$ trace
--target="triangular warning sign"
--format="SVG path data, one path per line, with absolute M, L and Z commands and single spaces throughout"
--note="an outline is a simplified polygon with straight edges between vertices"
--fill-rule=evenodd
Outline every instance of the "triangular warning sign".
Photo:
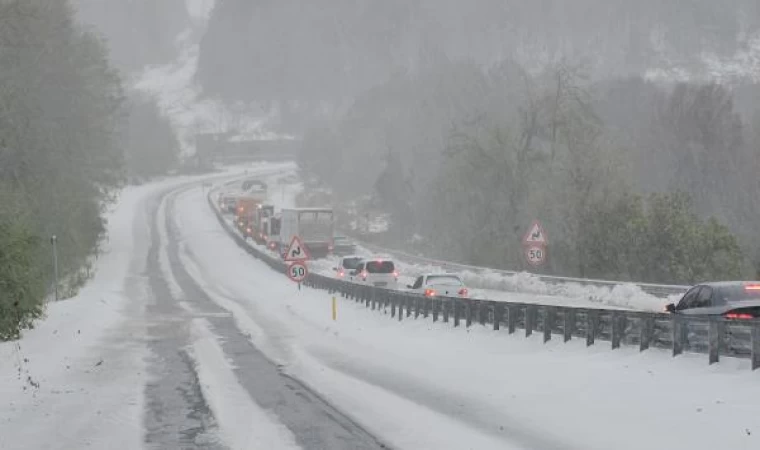
M 523 242 L 526 244 L 541 244 L 546 245 L 548 240 L 545 232 L 542 226 L 539 221 L 534 221 L 528 231 L 524 237 Z
M 303 244 L 298 236 L 294 236 L 285 254 L 285 261 L 305 261 L 310 259 L 310 254 L 309 256 L 308 249 Z

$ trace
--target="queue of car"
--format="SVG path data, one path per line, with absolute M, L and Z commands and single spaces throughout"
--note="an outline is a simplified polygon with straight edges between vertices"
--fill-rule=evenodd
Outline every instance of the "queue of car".
M 218 199 L 220 211 L 236 215 L 236 221 L 244 235 L 282 254 L 293 236 L 299 235 L 313 257 L 339 256 L 338 263 L 333 269 L 338 278 L 349 282 L 390 289 L 399 289 L 399 272 L 392 258 L 384 255 L 370 257 L 355 255 L 356 245 L 347 237 L 334 232 L 332 208 L 292 208 L 275 215 L 273 205 L 262 205 L 266 198 L 266 184 L 258 180 L 251 179 L 245 181 L 239 192 L 220 192 Z M 732 320 L 747 320 L 760 319 L 760 281 L 728 281 L 704 283 L 691 287 L 678 302 L 666 305 L 665 312 L 687 316 L 718 316 Z M 429 297 L 468 297 L 469 292 L 459 275 L 448 273 L 429 273 L 418 276 L 413 283 L 402 287 L 405 291 Z

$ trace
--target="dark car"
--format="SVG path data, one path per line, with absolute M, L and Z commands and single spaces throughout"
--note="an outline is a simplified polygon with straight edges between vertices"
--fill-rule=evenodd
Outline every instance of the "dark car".
M 743 282 L 737 281 L 730 282 L 716 282 L 697 285 L 687 291 L 677 304 L 669 304 L 665 307 L 667 312 L 686 315 L 713 316 L 721 316 L 728 319 L 743 319 L 748 320 L 760 318 L 760 282 L 747 281 Z

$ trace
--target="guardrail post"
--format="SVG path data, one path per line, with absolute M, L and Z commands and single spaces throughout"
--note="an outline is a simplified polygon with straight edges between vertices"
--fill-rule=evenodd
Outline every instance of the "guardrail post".
M 525 312 L 525 336 L 527 337 L 531 336 L 533 331 L 535 327 L 535 321 L 537 309 L 536 305 L 527 305 Z
M 433 298 L 432 300 L 431 298 L 432 308 L 433 322 L 437 322 L 439 313 L 440 303 L 437 299 Z
M 516 328 L 517 316 L 517 307 L 514 305 L 507 305 L 508 319 L 508 333 L 511 334 L 515 333 Z
M 723 322 L 715 317 L 710 317 L 708 324 L 708 344 L 709 364 L 713 364 L 719 362 L 720 346 L 721 338 L 723 334 Z
M 563 312 L 563 341 L 567 342 L 572 339 L 572 334 L 575 330 L 575 310 L 567 308 Z
M 500 330 L 500 323 L 503 318 L 503 306 L 498 302 L 491 301 L 491 304 L 493 308 L 493 330 L 497 331 Z
M 406 313 L 406 317 L 411 317 L 412 311 L 413 301 L 411 297 L 407 296 L 406 299 L 406 303 L 405 307 Z
M 653 315 L 649 314 L 640 318 L 640 352 L 648 349 L 650 345 L 654 328 L 654 323 L 655 319 Z
M 389 293 L 391 305 L 391 316 L 393 319 L 396 315 L 397 303 L 397 297 L 395 294 L 391 294 Z
M 599 318 L 598 312 L 593 310 L 587 310 L 586 323 L 586 342 L 587 346 L 594 345 L 595 341 L 596 332 L 598 328 Z
M 460 303 L 455 300 L 451 300 L 452 308 L 453 306 L 454 323 L 454 327 L 459 327 L 460 323 L 460 311 L 459 304 Z
M 684 334 L 681 330 L 686 327 L 681 318 L 676 313 L 673 316 L 672 328 L 673 336 L 673 342 L 672 353 L 674 357 L 681 354 L 683 351 L 683 340 Z
M 417 296 L 414 299 L 414 316 L 416 320 L 419 317 L 420 313 L 420 302 L 421 298 Z
M 464 300 L 465 310 L 466 327 L 469 328 L 472 324 L 472 315 L 473 317 L 472 308 L 472 302 L 469 300 Z
M 751 366 L 752 370 L 760 369 L 760 325 L 756 324 L 751 327 Z
M 618 349 L 620 346 L 622 335 L 622 317 L 617 311 L 613 311 L 611 315 L 611 345 L 612 349 Z
M 485 301 L 479 300 L 477 303 L 477 314 L 479 323 L 484 326 L 486 323 L 487 310 L 486 306 Z
M 423 301 L 423 314 L 424 318 L 428 318 L 430 314 L 430 311 L 432 308 L 433 299 L 424 298 Z
M 405 304 L 407 297 L 400 294 L 394 294 L 398 296 L 398 311 L 397 309 L 398 320 L 401 321 L 403 320 L 404 312 L 404 307 L 409 305 Z
M 551 337 L 554 320 L 554 314 L 555 312 L 553 307 L 544 307 L 544 312 L 543 335 L 543 342 L 545 343 L 552 339 Z

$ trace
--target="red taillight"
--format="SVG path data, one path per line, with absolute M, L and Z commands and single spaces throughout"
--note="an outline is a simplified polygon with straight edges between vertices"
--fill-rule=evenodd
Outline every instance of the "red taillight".
M 424 296 L 428 297 L 432 297 L 436 296 L 436 291 L 433 289 L 425 289 L 424 294 Z
M 755 317 L 751 314 L 743 313 L 727 313 L 723 316 L 727 319 L 741 319 L 743 320 L 752 319 Z
M 399 277 L 399 273 L 398 271 L 394 271 L 393 274 L 395 278 L 398 278 Z
M 270 248 L 270 249 L 274 250 L 276 245 L 274 242 L 271 242 L 269 246 Z
M 751 285 L 745 285 L 744 289 L 748 291 L 760 291 L 760 285 L 757 285 L 753 284 Z
M 344 276 L 344 272 L 342 271 L 341 270 L 338 274 L 339 277 L 343 277 Z
M 247 233 L 250 234 L 251 234 L 252 230 L 250 227 L 246 229 Z
M 361 271 L 361 276 L 363 280 L 366 280 L 367 276 L 368 276 L 368 272 L 364 271 L 362 273 Z
M 461 297 L 466 297 L 468 294 L 468 289 L 464 288 L 463 288 L 459 290 L 458 293 Z

